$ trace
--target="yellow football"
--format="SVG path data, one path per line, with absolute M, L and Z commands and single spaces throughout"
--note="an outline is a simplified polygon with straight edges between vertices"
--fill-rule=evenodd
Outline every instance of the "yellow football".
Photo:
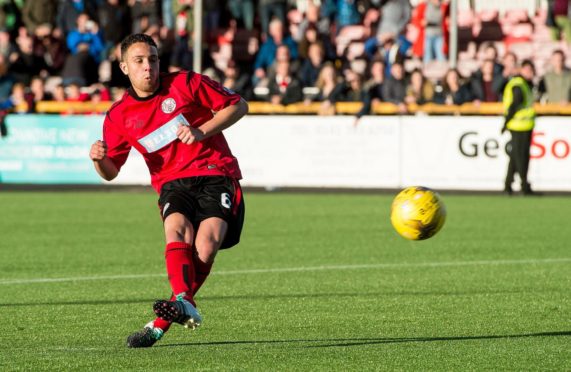
M 407 239 L 414 240 L 425 240 L 435 235 L 442 227 L 445 221 L 446 215 L 446 211 L 445 206 L 440 196 L 434 191 L 428 188 L 420 186 L 414 186 L 403 189 L 394 199 L 391 208 L 391 223 L 398 234 Z

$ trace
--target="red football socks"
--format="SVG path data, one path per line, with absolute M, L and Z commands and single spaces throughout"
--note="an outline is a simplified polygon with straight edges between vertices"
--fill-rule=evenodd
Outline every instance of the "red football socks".
M 175 294 L 187 293 L 184 298 L 196 306 L 193 297 L 202 286 L 209 275 L 213 264 L 203 262 L 197 255 L 193 254 L 192 246 L 183 242 L 172 242 L 167 244 L 165 253 L 167 272 L 173 294 L 169 301 L 177 300 Z M 153 326 L 167 332 L 172 323 L 157 317 L 154 321 Z
M 193 261 L 195 272 L 195 276 L 194 280 L 192 284 L 192 291 L 194 297 L 203 284 L 210 273 L 213 263 L 206 263 L 201 260 L 197 255 L 193 255 Z
M 165 258 L 166 256 L 166 267 L 169 281 L 174 295 L 176 296 L 184 293 L 184 298 L 193 303 L 194 303 L 192 295 L 192 284 L 195 280 L 195 276 L 192 257 L 193 257 L 192 246 L 189 244 L 182 242 L 171 242 L 166 245 Z

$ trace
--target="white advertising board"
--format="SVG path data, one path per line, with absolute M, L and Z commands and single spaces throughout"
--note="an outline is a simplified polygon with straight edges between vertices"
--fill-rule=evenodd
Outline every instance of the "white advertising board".
M 353 125 L 354 117 L 350 116 L 248 116 L 224 132 L 235 156 L 239 159 L 244 178 L 242 185 L 267 188 L 292 187 L 340 188 L 399 188 L 411 185 L 422 185 L 439 189 L 474 190 L 502 190 L 509 159 L 506 152 L 510 138 L 509 133 L 500 134 L 503 117 L 447 116 L 364 116 L 357 126 Z M 533 188 L 539 191 L 571 191 L 571 119 L 564 117 L 538 117 L 532 145 L 529 178 Z M 113 183 L 132 184 L 150 184 L 150 178 L 142 157 L 134 151 Z
M 400 186 L 419 184 L 439 189 L 480 190 L 502 190 L 509 160 L 506 150 L 509 146 L 510 133 L 499 134 L 503 124 L 503 117 L 402 117 L 402 178 Z M 569 144 L 571 143 L 571 125 L 566 117 L 539 117 L 532 142 L 530 167 L 527 179 L 536 190 L 571 191 L 571 160 Z M 519 184 L 514 184 L 514 188 L 518 188 Z
M 244 176 L 243 185 L 271 188 L 276 187 L 322 187 L 391 188 L 398 184 L 399 177 L 398 146 L 398 117 L 364 117 L 357 127 L 353 125 L 354 118 L 346 116 L 248 116 L 237 125 L 228 129 L 225 133 L 234 155 L 238 158 Z
M 509 134 L 500 137 L 500 130 L 503 124 L 502 117 L 487 118 L 483 117 L 430 117 L 403 117 L 401 130 L 402 138 L 402 185 L 422 185 L 438 189 L 499 190 L 503 189 L 503 180 L 507 165 L 504 147 L 509 138 Z
M 540 117 L 537 121 L 537 125 L 534 131 L 534 136 L 532 141 L 529 179 L 533 186 L 538 190 L 571 191 L 571 118 L 567 117 Z

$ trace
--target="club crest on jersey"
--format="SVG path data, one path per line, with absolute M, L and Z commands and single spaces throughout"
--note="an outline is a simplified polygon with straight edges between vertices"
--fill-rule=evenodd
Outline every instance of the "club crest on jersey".
M 176 103 L 174 99 L 172 98 L 168 98 L 164 100 L 161 105 L 161 109 L 163 112 L 168 114 L 173 112 L 174 111 L 176 107 Z

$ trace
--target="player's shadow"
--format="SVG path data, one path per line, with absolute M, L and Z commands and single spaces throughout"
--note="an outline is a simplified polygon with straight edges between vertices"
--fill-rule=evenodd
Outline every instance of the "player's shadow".
M 461 341 L 480 340 L 511 339 L 541 337 L 571 337 L 571 331 L 553 331 L 551 332 L 546 332 L 519 334 L 499 335 L 454 336 L 388 338 L 384 337 L 376 338 L 347 338 L 325 339 L 302 339 L 280 340 L 248 340 L 226 341 L 200 342 L 156 345 L 153 347 L 184 347 L 191 346 L 195 347 L 204 346 L 259 344 L 298 344 L 304 348 L 319 348 L 342 347 L 363 346 L 381 344 L 408 343 L 436 342 L 443 341 Z
M 147 304 L 152 303 L 158 299 L 156 298 L 150 299 L 120 299 L 98 300 L 87 300 L 65 301 L 40 302 L 18 303 L 0 303 L 0 307 L 26 307 L 39 306 L 80 305 L 121 305 L 126 304 L 145 303 Z
M 357 293 L 353 292 L 345 293 L 308 293 L 284 294 L 233 295 L 215 296 L 206 295 L 197 297 L 197 302 L 219 301 L 268 300 L 295 299 L 342 298 L 385 297 L 412 296 L 454 296 L 495 295 L 526 293 L 557 293 L 562 291 L 562 289 L 530 288 L 517 288 L 519 289 L 499 290 L 482 290 L 453 292 L 445 291 L 410 291 L 388 292 L 379 292 Z M 21 307 L 44 306 L 71 305 L 116 305 L 145 303 L 147 304 L 152 303 L 159 298 L 139 298 L 135 299 L 131 298 L 121 298 L 123 299 L 91 300 L 81 300 L 33 302 L 13 303 L 0 303 L 0 307 Z
M 517 289 L 481 290 L 452 292 L 448 291 L 416 291 L 374 292 L 358 293 L 354 292 L 342 293 L 310 293 L 276 294 L 243 295 L 201 296 L 197 296 L 197 302 L 216 301 L 248 300 L 297 299 L 326 298 L 330 299 L 343 298 L 384 297 L 415 296 L 426 296 L 430 297 L 435 296 L 466 296 L 489 295 L 519 294 L 522 293 L 554 293 L 565 292 L 560 288 L 519 288 Z

